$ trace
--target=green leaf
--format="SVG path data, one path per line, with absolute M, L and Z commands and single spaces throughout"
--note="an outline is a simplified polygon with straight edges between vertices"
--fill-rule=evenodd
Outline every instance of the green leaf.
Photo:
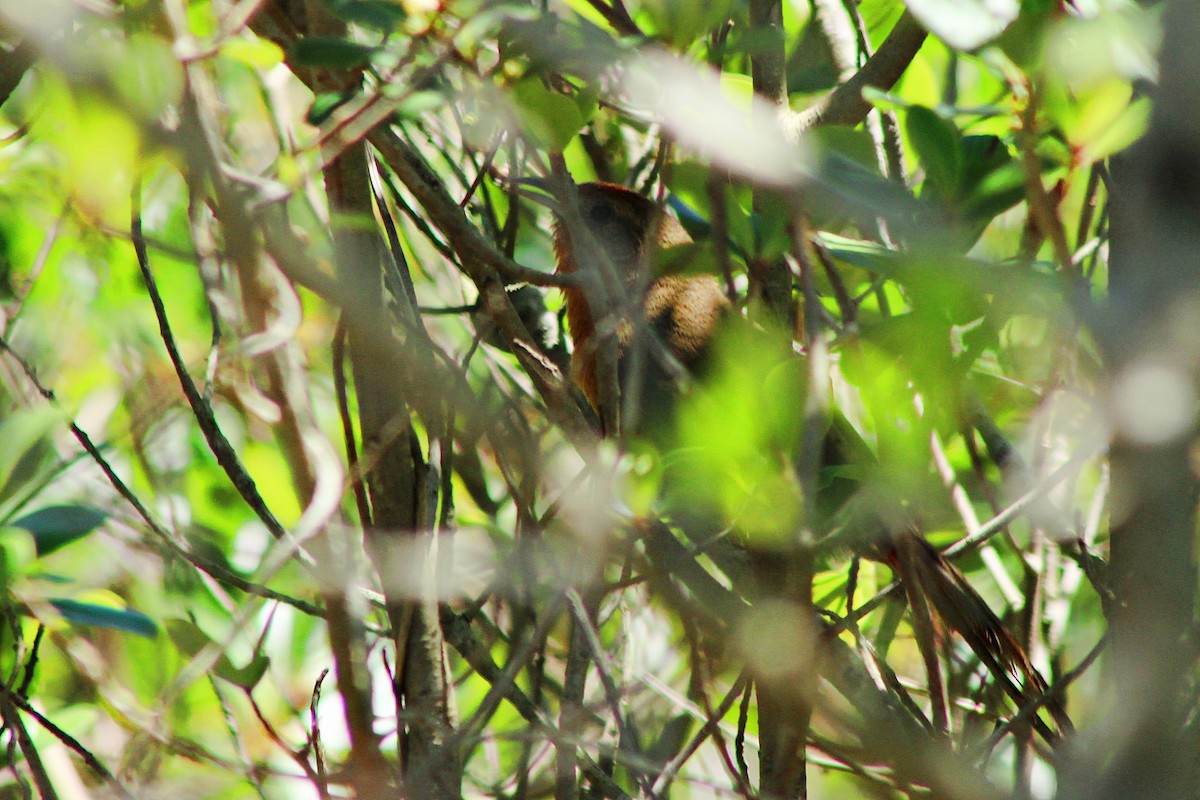
M 345 21 L 385 33 L 390 33 L 400 26 L 407 18 L 407 12 L 403 5 L 392 0 L 341 0 L 328 3 L 335 16 Z
M 25 529 L 14 527 L 0 528 L 0 594 L 7 594 L 9 585 L 16 576 L 27 575 L 29 566 L 37 556 L 37 550 L 32 536 Z
M 298 66 L 340 69 L 347 69 L 364 66 L 379 48 L 338 37 L 311 36 L 299 40 L 291 46 L 290 59 L 292 64 Z
M 43 508 L 10 523 L 11 526 L 25 529 L 33 536 L 38 556 L 43 556 L 87 535 L 93 531 L 107 519 L 107 514 L 87 507 L 74 505 L 60 505 Z
M 730 0 L 643 0 L 642 7 L 652 20 L 656 31 L 674 45 L 685 46 L 723 21 L 728 15 L 732 4 Z
M 0 449 L 0 505 L 14 499 L 19 491 L 30 483 L 43 478 L 54 459 L 54 448 L 50 439 L 52 431 L 62 424 L 62 416 L 57 410 L 48 407 L 18 411 L 0 422 L 0 441 L 3 445 Z
M 226 40 L 221 46 L 221 55 L 256 69 L 268 69 L 284 61 L 284 54 L 279 45 L 265 39 L 233 37 Z
M 825 125 L 816 128 L 805 135 L 804 140 L 806 145 L 825 151 L 837 153 L 878 174 L 878 163 L 874 143 L 869 133 L 862 129 L 843 125 Z
M 906 128 L 910 141 L 917 152 L 926 174 L 926 188 L 931 188 L 943 198 L 951 198 L 956 192 L 962 171 L 962 155 L 959 132 L 953 124 L 930 109 L 920 106 L 913 106 L 908 109 L 906 116 Z
M 545 88 L 539 78 L 527 78 L 511 86 L 511 94 L 517 106 L 517 112 L 528 134 L 541 145 L 553 151 L 562 151 L 584 124 L 583 114 L 572 98 Z
M 447 101 L 445 96 L 442 92 L 431 90 L 414 91 L 402 100 L 395 110 L 397 114 L 411 118 L 418 118 L 437 108 L 445 105 Z
M 804 501 L 787 465 L 799 440 L 804 394 L 800 361 L 793 357 L 785 334 L 756 328 L 735 317 L 723 331 L 717 343 L 713 369 L 702 391 L 692 392 L 682 403 L 678 429 L 681 447 L 671 454 L 672 460 L 667 467 L 667 485 L 671 487 L 669 503 L 678 503 L 680 513 L 701 514 L 707 519 L 731 522 L 758 548 L 785 544 L 800 516 Z
M 1093 163 L 1121 151 L 1135 142 L 1144 134 L 1149 124 L 1151 112 L 1151 103 L 1149 98 L 1139 98 L 1131 103 L 1112 124 L 1083 147 L 1081 154 L 1081 163 Z
M 252 689 L 261 679 L 269 666 L 270 661 L 268 657 L 257 652 L 243 668 L 236 668 L 224 654 L 219 655 L 212 669 L 214 675 L 245 689 Z M 213 640 L 200 628 L 189 620 L 181 619 L 171 619 L 166 624 L 167 632 L 174 645 L 189 658 L 194 657 L 205 648 L 214 645 Z
M 310 125 L 319 126 L 326 120 L 339 108 L 355 96 L 355 92 L 352 88 L 341 92 L 329 92 L 317 94 L 314 99 L 306 115 L 306 120 Z
M 908 9 L 926 29 L 937 36 L 948 45 L 959 50 L 972 51 L 1000 35 L 1004 30 L 1018 15 L 1020 8 L 1019 0 L 905 0 Z
M 132 610 L 116 608 L 63 598 L 51 598 L 49 601 L 65 619 L 74 624 L 102 627 L 152 638 L 158 636 L 158 628 L 155 622 L 144 614 Z

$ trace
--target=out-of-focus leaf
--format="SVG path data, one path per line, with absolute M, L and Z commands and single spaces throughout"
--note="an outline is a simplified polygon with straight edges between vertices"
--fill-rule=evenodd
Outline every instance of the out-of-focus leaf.
M 967 226 L 971 233 L 968 244 L 973 242 L 992 219 L 1022 200 L 1025 195 L 1024 172 L 1022 166 L 998 137 L 990 135 L 975 135 L 962 138 L 963 167 L 959 191 L 952 204 L 957 217 Z
M 269 666 L 269 657 L 257 652 L 243 668 L 236 668 L 224 654 L 219 655 L 213 668 L 213 674 L 242 688 L 253 689 L 261 679 Z M 167 632 L 174 645 L 184 654 L 190 658 L 195 656 L 203 649 L 214 643 L 195 623 L 182 619 L 171 619 L 166 624 Z
M 987 174 L 975 183 L 965 188 L 958 207 L 965 219 L 986 222 L 1020 202 L 1025 196 L 1024 174 L 1020 165 L 1014 161 Z
M 896 252 L 875 242 L 854 239 L 821 231 L 818 236 L 822 243 L 835 258 L 884 277 L 896 277 L 899 273 L 898 266 L 900 258 Z
M 0 527 L 0 593 L 6 593 L 12 580 L 17 576 L 27 574 L 29 566 L 37 556 L 37 550 L 32 536 L 22 528 L 14 527 Z
M 43 556 L 91 533 L 107 519 L 107 514 L 91 508 L 75 505 L 58 505 L 41 509 L 11 522 L 10 525 L 28 530 L 33 537 L 37 548 L 37 556 Z
M 859 164 L 866 169 L 878 172 L 878 163 L 874 144 L 869 133 L 862 129 L 841 125 L 828 125 L 818 127 L 805 135 L 805 143 L 815 151 L 830 152 L 836 153 Z
M 527 78 L 511 86 L 511 94 L 516 104 L 519 116 L 527 132 L 542 145 L 554 151 L 562 151 L 585 123 L 579 108 L 572 99 L 566 95 L 550 91 L 536 78 Z
M 642 0 L 642 8 L 650 17 L 657 32 L 676 46 L 685 46 L 723 21 L 728 15 L 732 4 L 730 0 Z
M 391 32 L 404 22 L 408 15 L 404 6 L 391 0 L 338 0 L 327 4 L 335 15 L 342 20 L 385 33 Z
M 52 598 L 48 601 L 65 619 L 74 624 L 102 627 L 134 634 L 150 638 L 157 637 L 158 627 L 154 621 L 140 612 L 63 598 Z
M 500 2 L 502 3 L 491 4 L 470 16 L 455 35 L 455 44 L 460 50 L 469 51 L 476 47 L 482 39 L 493 35 L 504 25 L 519 22 L 535 20 L 538 14 L 536 9 L 527 5 Z
M 906 116 L 906 128 L 910 141 L 917 152 L 926 174 L 927 187 L 933 189 L 939 196 L 950 198 L 957 190 L 962 170 L 962 155 L 960 147 L 960 134 L 954 125 L 931 110 L 920 106 L 913 106 L 908 109 Z
M 998 39 L 996 43 L 1014 63 L 1028 69 L 1034 67 L 1043 54 L 1046 34 L 1059 12 L 1059 0 L 1022 0 L 1019 17 L 1012 22 Z
M 1149 121 L 1149 101 L 1145 98 L 1133 99 L 1133 87 L 1127 80 L 1110 78 L 1071 91 L 1062 81 L 1052 81 L 1047 84 L 1044 105 L 1047 115 L 1056 123 L 1083 163 L 1093 163 L 1132 144 L 1145 130 Z
M 635 109 L 645 111 L 662 123 L 681 146 L 736 173 L 764 183 L 792 185 L 804 176 L 805 152 L 786 138 L 775 107 L 759 96 L 752 97 L 748 108 L 738 108 L 724 92 L 719 73 L 661 52 L 651 52 L 635 58 L 627 59 L 622 68 L 622 99 Z
M 221 47 L 221 52 L 223 56 L 258 69 L 266 69 L 274 66 L 282 62 L 284 58 L 284 52 L 280 46 L 271 41 L 255 37 L 231 37 L 224 42 Z
M 679 423 L 680 448 L 672 452 L 667 481 L 683 504 L 716 516 L 711 519 L 733 522 L 759 548 L 782 544 L 793 530 L 802 508 L 802 497 L 789 466 L 800 433 L 803 393 L 800 363 L 791 353 L 783 336 L 755 329 L 748 325 L 730 324 L 719 341 L 713 375 L 704 388 L 688 397 L 682 406 Z
M 50 439 L 51 433 L 62 424 L 62 415 L 51 407 L 19 410 L 0 422 L 0 441 L 3 445 L 0 449 L 0 506 L 14 499 L 21 489 L 35 480 L 42 478 L 54 457 L 53 445 Z
M 1106 4 L 1098 14 L 1081 17 L 1068 16 L 1052 29 L 1046 51 L 1046 66 L 1048 74 L 1066 83 L 1074 92 L 1113 78 L 1131 81 L 1156 79 L 1158 66 L 1155 54 L 1161 34 L 1161 23 L 1157 12 L 1134 3 Z
M 1020 10 L 1020 3 L 1016 0 L 905 0 L 908 8 L 924 27 L 952 47 L 965 51 L 974 50 L 1000 35 L 1017 16 Z
M 719 269 L 710 240 L 670 248 L 659 252 L 656 257 L 655 275 L 706 274 L 716 274 Z
M 290 54 L 292 63 L 300 66 L 339 69 L 347 69 L 364 66 L 376 52 L 376 47 L 338 37 L 311 36 L 298 40 L 292 45 Z
M 1085 145 L 1081 153 L 1081 162 L 1086 163 L 1094 163 L 1127 148 L 1141 137 L 1148 128 L 1151 111 L 1151 101 L 1147 98 L 1139 98 L 1130 104 L 1112 124 Z
M 440 92 L 431 90 L 415 91 L 403 99 L 396 108 L 396 113 L 402 116 L 418 118 L 433 110 L 446 104 L 446 97 Z
M 306 115 L 306 121 L 310 124 L 316 126 L 322 124 L 335 111 L 354 97 L 356 93 L 354 90 L 346 90 L 342 92 L 329 92 L 317 94 L 314 99 Z
M 593 84 L 588 84 L 576 91 L 572 97 L 579 111 L 581 119 L 581 127 L 589 122 L 593 117 L 598 109 L 599 93 Z
M 831 214 L 834 209 L 848 216 L 860 226 L 871 227 L 880 216 L 899 230 L 912 234 L 937 235 L 934 230 L 927 228 L 923 231 L 913 230 L 914 223 L 924 214 L 925 206 L 900 185 L 838 153 L 820 153 L 818 159 L 818 167 L 810 177 L 812 188 L 808 203 Z
M 135 110 L 146 119 L 154 119 L 179 102 L 182 95 L 184 81 L 183 70 L 169 43 L 159 37 L 145 34 L 135 34 L 122 40 L 118 46 L 101 49 L 102 59 L 111 75 L 113 85 L 120 93 L 127 106 Z

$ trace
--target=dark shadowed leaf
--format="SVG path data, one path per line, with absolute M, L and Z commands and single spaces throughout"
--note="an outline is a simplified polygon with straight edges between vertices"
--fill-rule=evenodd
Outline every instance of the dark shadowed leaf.
M 909 138 L 920 159 L 926 175 L 926 189 L 931 189 L 943 197 L 951 197 L 957 189 L 962 169 L 962 156 L 959 132 L 951 122 L 943 118 L 930 109 L 920 106 L 913 106 L 908 109 L 906 116 L 906 127 Z
M 295 65 L 339 69 L 348 69 L 365 65 L 376 51 L 375 47 L 336 37 L 308 37 L 296 42 L 291 49 L 291 60 Z
M 151 638 L 157 637 L 158 627 L 154 621 L 142 613 L 126 609 L 121 609 L 63 598 L 54 598 L 49 601 L 62 616 L 73 624 L 107 628 Z
M 38 556 L 43 556 L 91 533 L 107 519 L 107 515 L 97 510 L 81 506 L 71 505 L 62 505 L 43 508 L 10 523 L 13 526 L 23 528 L 31 533 L 36 544 Z

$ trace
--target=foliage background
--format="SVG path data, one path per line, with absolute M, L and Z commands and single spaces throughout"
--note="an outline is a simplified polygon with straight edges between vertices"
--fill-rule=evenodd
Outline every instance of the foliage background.
M 1197 15 L 1182 3 L 682 0 L 532 2 L 344 0 L 77 2 L 1 2 L 0 213 L 0 550 L 6 602 L 0 659 L 5 797 L 709 796 L 1173 797 L 1194 795 L 1193 466 L 1197 366 L 1195 257 Z M 721 274 L 746 321 L 708 386 L 683 408 L 676 440 L 604 442 L 570 382 L 546 209 L 523 198 L 509 178 L 564 175 L 645 187 L 684 220 L 698 242 L 658 266 Z M 854 517 L 826 517 L 820 503 L 846 482 L 870 512 L 899 515 L 954 559 L 1062 698 L 1079 732 L 1046 743 L 996 687 L 1000 677 L 947 630 L 936 645 L 949 696 L 950 731 L 935 735 L 926 650 L 890 568 L 864 559 Z M 868 456 L 852 466 L 818 463 L 819 436 L 832 419 L 851 427 Z M 805 780 L 760 759 L 759 744 L 796 731 L 808 742 Z M 688 523 L 687 508 L 735 526 L 730 562 Z M 743 575 L 745 554 L 788 575 L 781 585 Z

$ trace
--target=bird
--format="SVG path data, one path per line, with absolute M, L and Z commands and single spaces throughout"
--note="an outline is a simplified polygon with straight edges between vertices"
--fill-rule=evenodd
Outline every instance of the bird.
M 710 274 L 652 275 L 649 270 L 653 250 L 687 245 L 693 241 L 680 222 L 656 203 L 629 189 L 612 183 L 590 182 L 576 186 L 578 225 L 573 227 L 560 209 L 553 227 L 553 248 L 559 274 L 606 267 L 619 285 L 608 287 L 621 302 L 594 303 L 597 293 L 590 293 L 581 285 L 564 287 L 566 315 L 574 347 L 570 374 L 593 409 L 598 409 L 600 394 L 597 372 L 598 337 L 615 335 L 621 392 L 639 378 L 649 416 L 661 425 L 674 413 L 678 384 L 656 359 L 642 357 L 637 373 L 631 366 L 639 329 L 652 333 L 652 344 L 660 344 L 685 371 L 701 374 L 711 360 L 716 337 L 733 308 L 720 280 Z M 889 531 L 879 522 L 873 532 L 859 538 L 862 555 L 889 565 L 898 577 L 916 617 L 928 600 L 934 632 L 928 623 L 914 620 L 914 628 L 923 627 L 933 637 L 944 637 L 947 631 L 957 632 L 995 676 L 1019 708 L 1036 701 L 1045 704 L 1062 735 L 1072 728 L 1058 698 L 1046 696 L 1048 686 L 1013 636 L 957 568 L 915 530 Z M 868 448 L 861 440 L 845 442 L 850 423 L 835 419 L 828 429 L 823 451 L 826 462 L 860 457 Z M 1034 714 L 1032 723 L 1048 741 L 1056 737 Z M 926 640 L 926 667 L 931 670 L 935 646 Z M 1024 690 L 1013 678 L 1025 678 Z M 599 248 L 599 254 L 583 248 Z
M 567 320 L 575 347 L 571 365 L 572 376 L 593 409 L 599 411 L 598 337 L 616 335 L 620 378 L 623 392 L 636 381 L 641 394 L 646 398 L 644 423 L 647 427 L 669 416 L 675 389 L 669 363 L 663 365 L 659 345 L 686 371 L 694 373 L 702 369 L 711 352 L 716 332 L 732 306 L 720 283 L 713 275 L 647 275 L 648 246 L 663 250 L 689 244 L 693 241 L 680 222 L 646 197 L 613 183 L 591 182 L 577 186 L 577 213 L 594 242 L 603 248 L 603 258 L 621 286 L 612 294 L 626 302 L 609 302 L 607 309 L 595 308 L 595 297 L 579 286 L 564 289 Z M 559 213 L 553 227 L 553 244 L 558 273 L 577 273 L 582 266 L 565 217 Z M 637 344 L 639 332 L 647 333 L 648 346 L 635 379 L 629 366 L 636 360 L 627 356 Z

